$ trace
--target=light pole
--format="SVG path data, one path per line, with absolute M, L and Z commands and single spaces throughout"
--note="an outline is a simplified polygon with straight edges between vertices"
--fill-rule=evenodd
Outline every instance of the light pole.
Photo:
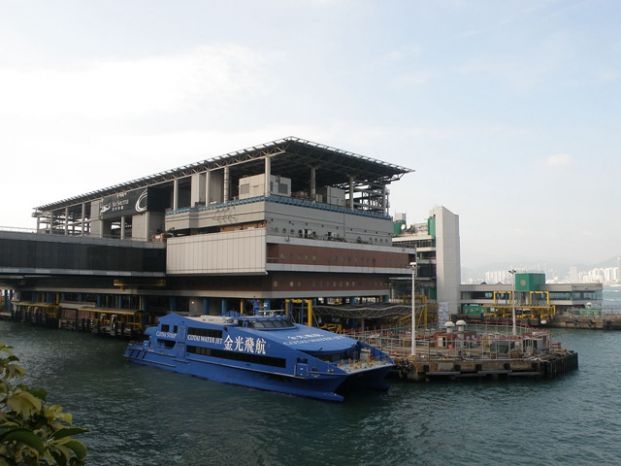
M 512 269 L 507 272 L 511 274 L 512 280 L 512 335 L 515 336 L 517 335 L 516 324 L 516 316 L 515 293 L 515 278 L 516 270 Z
M 411 274 L 412 281 L 411 286 L 412 290 L 411 295 L 412 320 L 411 337 L 411 355 L 414 356 L 416 355 L 416 313 L 415 294 L 415 290 L 417 267 L 417 262 L 411 262 L 410 264 L 412 275 Z

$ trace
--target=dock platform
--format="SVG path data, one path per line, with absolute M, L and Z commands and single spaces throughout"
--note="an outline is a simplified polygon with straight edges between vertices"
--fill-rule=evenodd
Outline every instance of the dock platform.
M 578 368 L 578 353 L 571 351 L 562 351 L 539 357 L 534 357 L 510 359 L 494 359 L 426 358 L 403 357 L 395 359 L 396 365 L 392 375 L 402 379 L 414 382 L 427 382 L 435 380 L 480 379 L 493 379 L 524 377 L 545 378 L 549 379 L 562 376 Z
M 578 368 L 578 353 L 562 348 L 558 342 L 553 342 L 549 331 L 518 326 L 517 333 L 513 335 L 510 327 L 489 325 L 481 326 L 471 326 L 467 331 L 465 322 L 459 320 L 456 332 L 452 327 L 441 329 L 426 329 L 417 331 L 415 355 L 412 355 L 412 343 L 411 332 L 404 328 L 385 329 L 368 332 L 356 333 L 351 336 L 376 346 L 391 355 L 396 364 L 392 375 L 402 379 L 414 382 L 426 382 L 436 380 L 484 379 L 496 380 L 503 378 L 508 379 L 529 377 L 550 379 L 562 376 Z

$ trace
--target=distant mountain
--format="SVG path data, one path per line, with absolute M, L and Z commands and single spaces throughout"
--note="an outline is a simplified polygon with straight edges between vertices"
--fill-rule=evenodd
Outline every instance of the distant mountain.
M 590 265 L 589 268 L 602 267 L 600 268 L 614 267 L 618 266 L 618 257 L 621 257 L 621 254 L 620 256 L 616 256 L 606 260 L 606 261 L 601 262 Z
M 489 263 L 481 266 L 469 267 L 462 267 L 462 273 L 466 272 L 470 274 L 478 274 L 493 271 L 516 269 L 536 272 L 538 271 L 553 270 L 561 272 L 567 272 L 569 268 L 574 266 L 581 270 L 586 269 L 599 268 L 614 267 L 618 266 L 618 259 L 619 256 L 614 256 L 604 261 L 593 263 L 581 263 L 542 261 L 538 262 L 532 261 L 526 261 L 521 263 L 499 262 Z

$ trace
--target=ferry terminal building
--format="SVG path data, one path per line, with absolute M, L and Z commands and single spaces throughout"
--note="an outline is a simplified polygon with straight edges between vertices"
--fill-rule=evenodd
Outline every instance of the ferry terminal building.
M 393 223 L 389 213 L 389 185 L 413 170 L 294 137 L 289 137 L 34 208 L 37 228 L 35 233 L 2 232 L 0 246 L 0 281 L 16 292 L 12 309 L 56 314 L 61 319 L 83 320 L 85 314 L 97 310 L 115 315 L 160 315 L 170 310 L 201 314 L 218 314 L 231 310 L 247 312 L 257 308 L 283 308 L 285 299 L 339 299 L 343 302 L 388 301 L 390 277 L 410 277 L 414 249 L 392 245 Z

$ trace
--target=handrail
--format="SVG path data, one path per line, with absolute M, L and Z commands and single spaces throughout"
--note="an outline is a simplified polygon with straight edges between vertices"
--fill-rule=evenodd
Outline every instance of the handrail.
M 310 208 L 341 213 L 377 218 L 384 219 L 391 219 L 390 215 L 381 213 L 347 208 L 324 203 L 314 202 L 307 200 L 294 198 L 272 194 L 268 196 L 256 196 L 244 199 L 238 199 L 230 200 L 226 202 L 212 203 L 208 205 L 203 205 L 173 209 L 166 209 L 166 215 L 173 215 L 190 212 L 199 212 L 241 205 L 264 201 Z

